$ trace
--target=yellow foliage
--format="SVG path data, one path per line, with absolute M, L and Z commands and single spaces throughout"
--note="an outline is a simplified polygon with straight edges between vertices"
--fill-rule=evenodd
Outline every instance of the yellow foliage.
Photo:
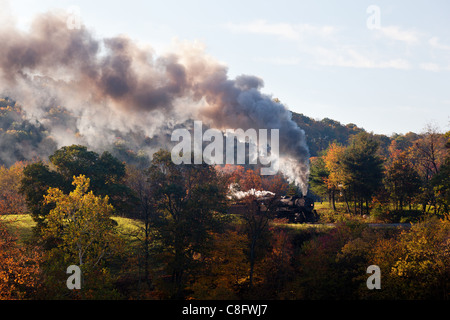
M 49 212 L 47 219 L 47 224 L 43 231 L 44 238 L 49 239 L 54 238 L 62 240 L 58 248 L 62 250 L 68 255 L 68 260 L 80 266 L 85 265 L 89 268 L 96 267 L 106 255 L 112 252 L 116 252 L 120 250 L 122 243 L 114 231 L 114 223 L 111 217 L 114 211 L 113 207 L 109 202 L 108 196 L 102 197 L 95 196 L 92 191 L 89 191 L 90 179 L 82 175 L 74 177 L 73 184 L 76 189 L 67 195 L 57 188 L 49 188 L 48 193 L 45 197 L 45 203 L 55 203 L 55 208 Z

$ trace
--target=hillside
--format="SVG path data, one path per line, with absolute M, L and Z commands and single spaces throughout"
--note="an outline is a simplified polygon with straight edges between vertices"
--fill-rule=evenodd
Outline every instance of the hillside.
M 21 106 L 9 99 L 0 99 L 0 165 L 10 166 L 17 161 L 29 160 L 37 157 L 45 158 L 57 149 L 56 143 L 50 131 L 63 132 L 79 139 L 76 127 L 76 118 L 61 107 L 48 108 L 45 115 L 40 119 L 44 119 L 45 123 L 30 120 Z M 325 118 L 320 120 L 309 117 L 303 114 L 292 112 L 292 118 L 305 132 L 310 153 L 312 157 L 318 156 L 320 152 L 326 149 L 330 143 L 335 142 L 345 145 L 351 136 L 366 130 L 354 124 L 343 124 L 333 119 Z M 124 161 L 136 163 L 148 163 L 143 157 L 146 149 L 152 146 L 152 139 L 136 134 L 123 135 L 123 133 L 117 132 L 117 139 L 109 148 L 113 155 Z M 386 151 L 392 138 L 399 137 L 388 137 L 384 135 L 374 135 L 379 140 L 382 152 Z M 410 133 L 405 136 L 416 138 L 416 134 Z
M 335 141 L 342 144 L 346 144 L 350 136 L 351 136 L 365 130 L 354 124 L 350 124 L 344 125 L 337 121 L 327 118 L 320 120 L 316 120 L 302 114 L 294 113 L 293 111 L 293 120 L 304 130 L 307 137 L 307 142 L 310 149 L 311 156 L 317 156 L 319 152 L 326 149 L 331 142 Z

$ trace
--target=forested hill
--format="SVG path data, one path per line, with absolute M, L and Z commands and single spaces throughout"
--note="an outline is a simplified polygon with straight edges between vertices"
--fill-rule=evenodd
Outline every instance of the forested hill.
M 70 135 L 77 136 L 76 119 L 61 107 L 49 108 L 46 115 L 42 116 L 43 122 L 29 120 L 22 108 L 13 101 L 6 98 L 0 100 L 0 165 L 11 166 L 15 161 L 28 160 L 35 158 L 45 158 L 56 150 L 57 146 L 52 136 L 57 131 L 53 129 L 58 127 L 58 131 Z M 346 145 L 350 137 L 365 130 L 354 124 L 342 124 L 337 121 L 327 118 L 316 120 L 307 116 L 293 112 L 293 120 L 305 131 L 310 152 L 312 157 L 318 156 L 321 151 L 327 149 L 331 142 L 335 142 Z M 109 151 L 124 162 L 143 161 L 143 150 L 151 143 L 150 139 L 143 137 L 128 137 L 118 132 L 116 141 Z M 395 135 L 391 137 L 374 134 L 380 144 L 381 152 L 387 151 L 392 139 L 409 140 L 414 141 L 418 135 L 414 133 L 409 133 L 403 136 Z
M 312 158 L 318 156 L 321 151 L 326 150 L 331 143 L 336 142 L 345 146 L 348 142 L 350 137 L 366 130 L 352 123 L 344 125 L 337 121 L 327 118 L 320 120 L 316 120 L 304 115 L 293 112 L 292 118 L 305 132 L 307 139 L 307 141 Z M 394 134 L 392 137 L 380 134 L 374 134 L 374 136 L 380 145 L 381 152 L 386 153 L 392 139 L 398 139 L 401 135 Z M 413 140 L 417 138 L 417 134 L 408 132 L 407 137 L 413 136 Z
M 335 141 L 341 144 L 346 144 L 349 139 L 349 137 L 365 130 L 354 124 L 350 124 L 344 125 L 337 121 L 327 118 L 320 120 L 316 120 L 302 114 L 293 113 L 292 119 L 305 131 L 307 138 L 307 142 L 310 149 L 311 156 L 317 156 L 319 152 L 326 149 L 329 145 L 331 143 Z

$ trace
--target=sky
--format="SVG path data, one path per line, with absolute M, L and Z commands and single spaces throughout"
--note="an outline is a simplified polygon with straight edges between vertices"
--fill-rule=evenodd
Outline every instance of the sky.
M 111 37 L 123 34 L 162 53 L 178 42 L 196 42 L 204 45 L 206 53 L 226 65 L 232 78 L 243 74 L 254 75 L 264 79 L 263 92 L 277 98 L 291 110 L 316 119 L 331 118 L 344 124 L 353 123 L 371 132 L 389 135 L 395 133 L 422 132 L 427 124 L 433 124 L 444 132 L 450 129 L 450 1 L 385 1 L 377 0 L 363 1 L 316 1 L 214 0 L 161 1 L 45 0 L 16 0 L 8 2 L 16 23 L 21 28 L 27 29 L 34 15 L 58 8 L 73 13 L 74 21 L 80 21 L 99 38 Z

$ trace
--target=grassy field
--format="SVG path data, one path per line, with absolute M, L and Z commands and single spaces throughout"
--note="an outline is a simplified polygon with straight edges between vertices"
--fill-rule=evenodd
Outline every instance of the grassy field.
M 343 221 L 350 219 L 358 219 L 363 220 L 360 222 L 372 223 L 377 222 L 370 218 L 357 217 L 341 212 L 337 213 L 332 211 L 328 203 L 324 202 L 325 203 L 316 203 L 315 208 L 320 216 L 321 218 L 319 223 L 313 224 L 306 223 L 304 224 L 294 224 L 276 220 L 272 222 L 272 226 L 281 229 L 285 230 L 290 233 L 314 232 L 322 233 L 334 227 L 332 223 Z M 7 215 L 5 216 L 0 216 L 0 221 L 5 223 L 13 234 L 17 236 L 20 242 L 25 242 L 31 239 L 33 232 L 33 228 L 36 224 L 30 215 Z M 137 236 L 143 225 L 141 221 L 122 217 L 112 217 L 117 222 L 118 226 L 117 230 L 129 245 L 137 241 Z M 234 218 L 232 223 L 242 223 L 238 218 Z
M 30 239 L 32 235 L 32 229 L 36 224 L 30 215 L 5 215 L 0 217 L 0 222 L 5 223 L 11 233 L 15 235 L 19 240 L 19 241 L 24 242 Z
M 31 215 L 6 215 L 4 216 L 0 216 L 0 222 L 4 222 L 8 228 L 14 235 L 18 237 L 19 241 L 25 242 L 31 239 L 33 233 L 33 229 L 36 224 L 32 219 Z M 139 221 L 127 218 L 121 217 L 112 217 L 118 224 L 118 231 L 127 241 L 132 242 L 135 240 L 137 233 L 142 225 Z
M 33 228 L 36 224 L 30 215 L 8 215 L 6 216 L 0 216 L 0 221 L 4 222 L 12 233 L 17 236 L 20 242 L 25 242 L 31 239 L 33 232 Z M 128 244 L 132 244 L 137 241 L 137 236 L 143 225 L 139 220 L 121 217 L 112 217 L 118 223 L 117 230 L 119 233 L 125 240 Z M 296 224 L 286 223 L 278 221 L 274 221 L 273 226 L 277 228 L 283 229 L 291 233 L 297 233 L 307 231 L 324 232 L 332 227 L 332 226 L 321 224 Z

